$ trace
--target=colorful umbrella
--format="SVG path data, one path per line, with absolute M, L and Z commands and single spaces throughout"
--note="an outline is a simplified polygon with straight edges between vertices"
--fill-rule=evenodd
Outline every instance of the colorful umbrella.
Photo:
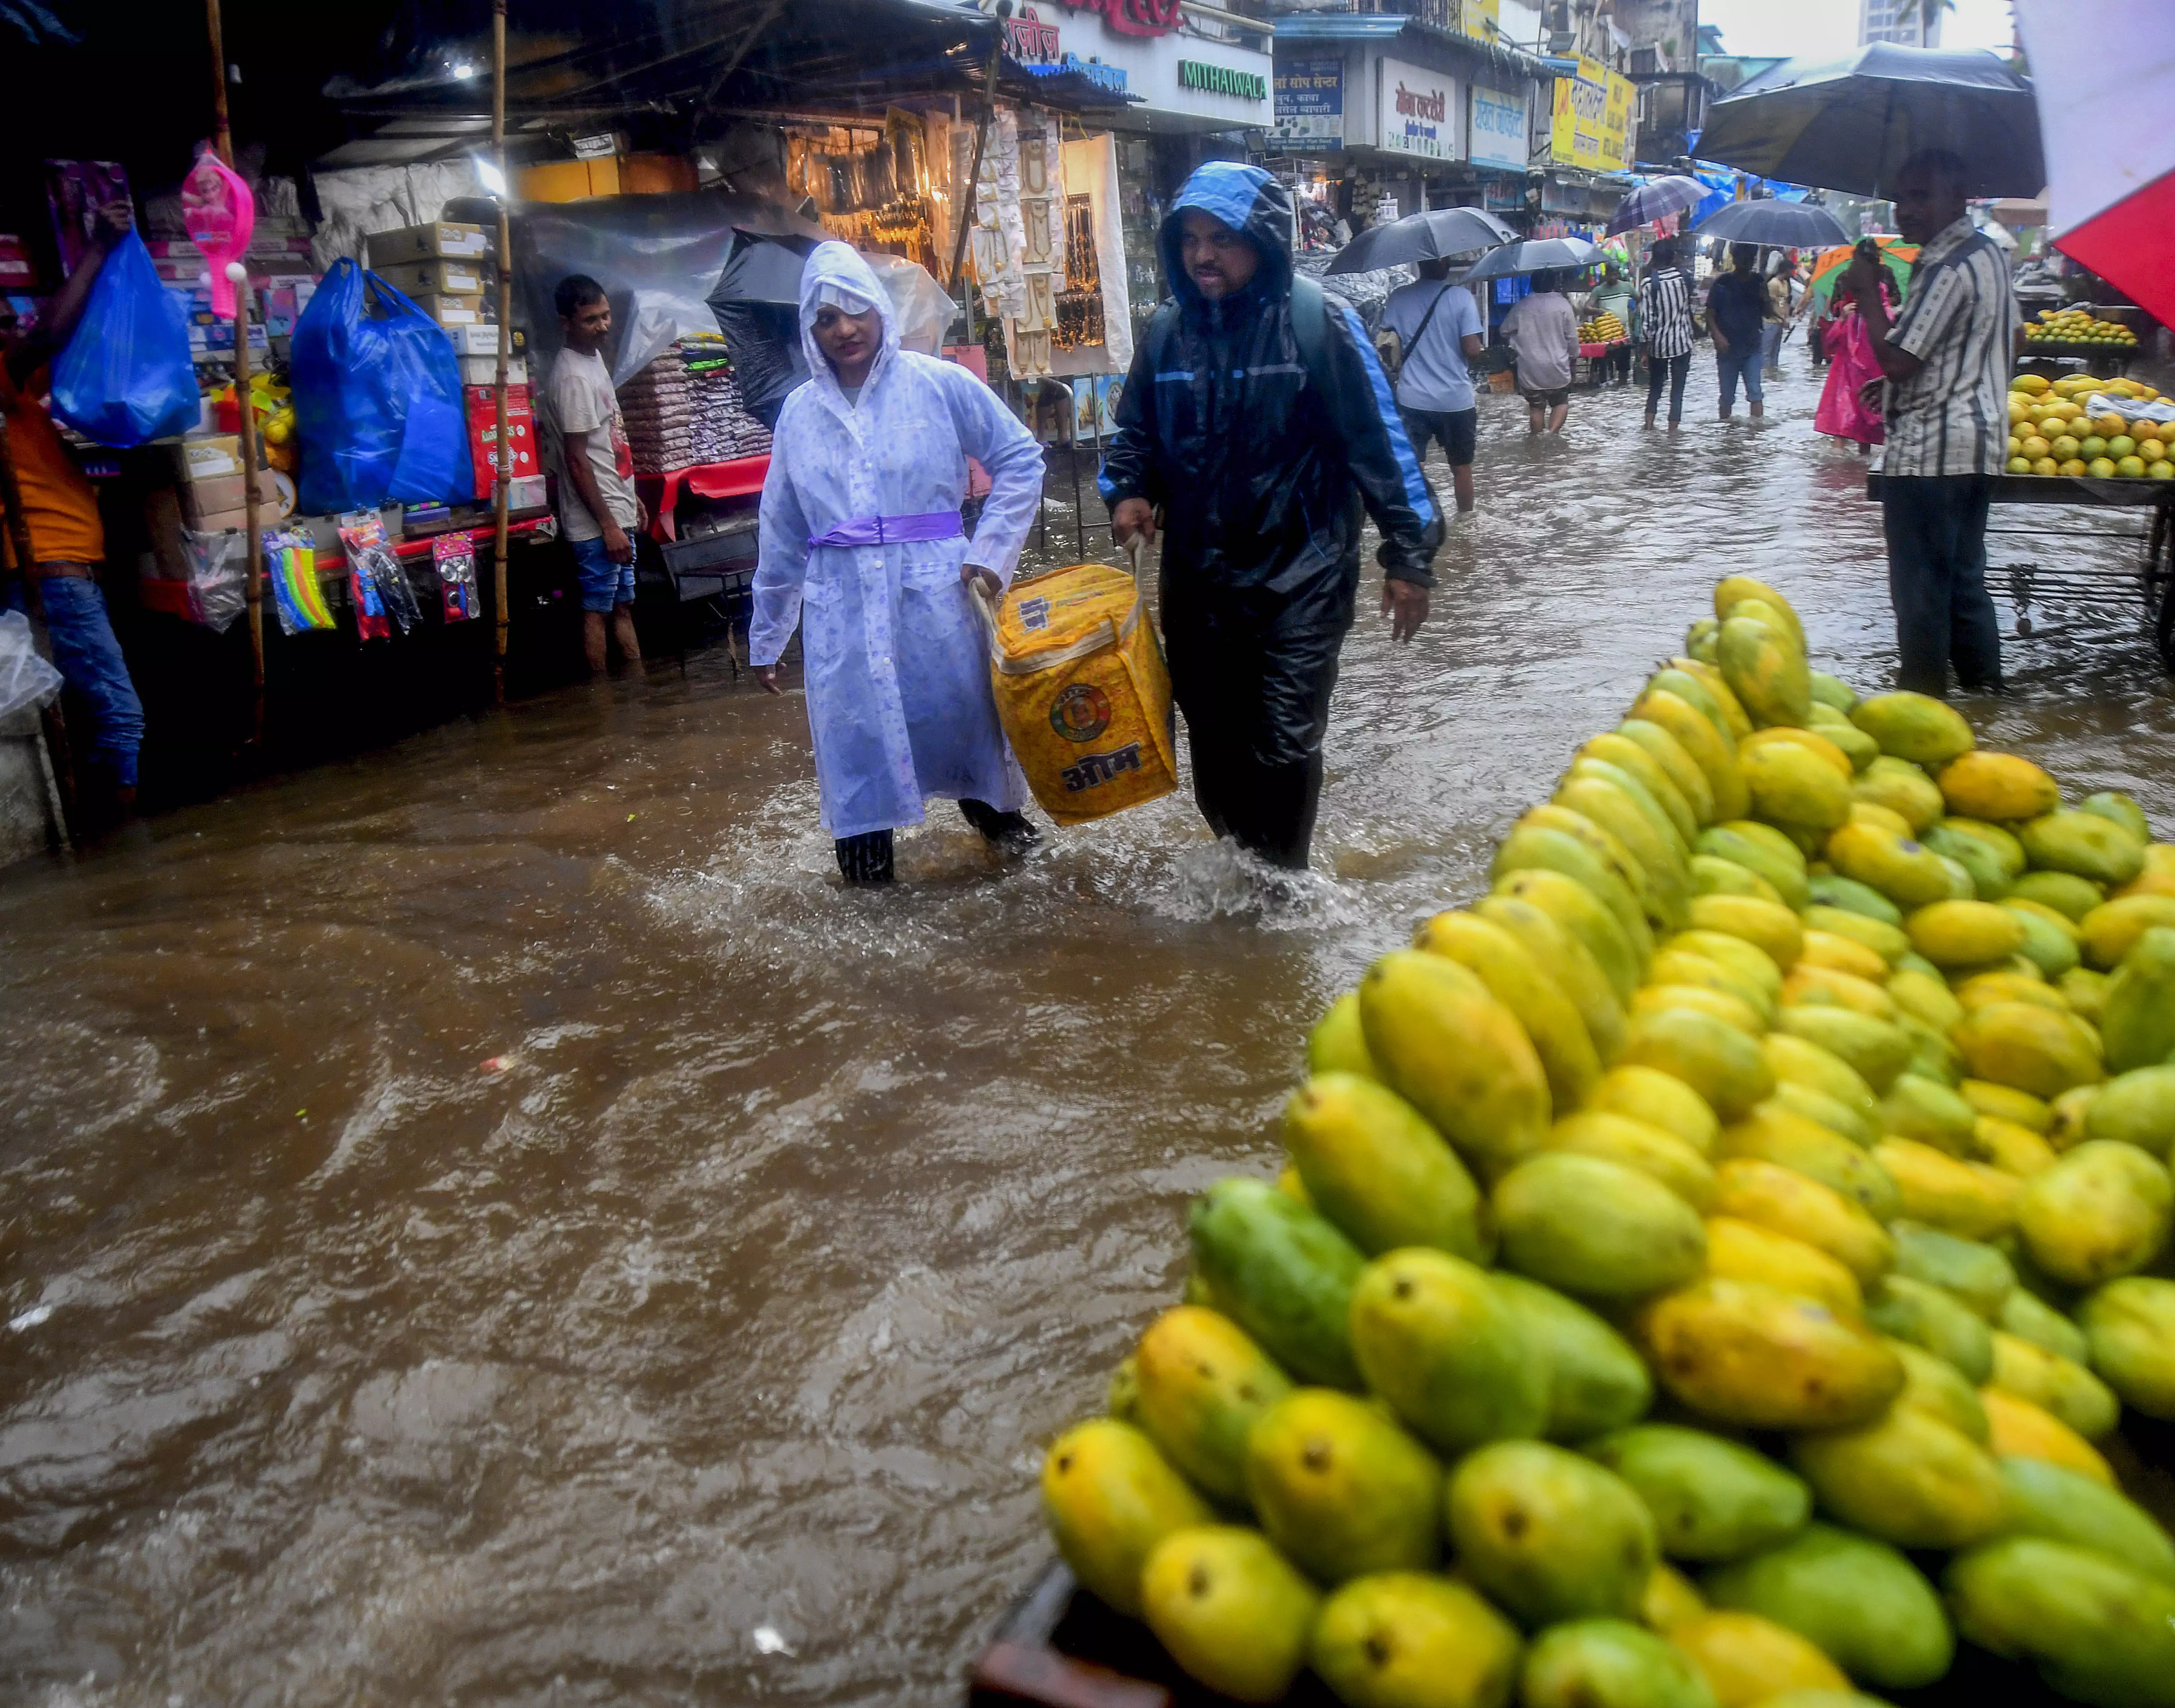
M 1842 271 L 1852 258 L 1853 247 L 1843 246 L 1825 251 L 1816 260 L 1808 290 L 1809 296 L 1824 299 L 1832 293 Z M 1893 237 L 1876 239 L 1884 263 L 1887 266 L 1899 297 L 1907 285 L 1912 268 L 1920 252 L 1919 247 Z
M 2054 247 L 2112 283 L 2163 323 L 2175 322 L 2175 130 L 2161 121 L 2175 106 L 2175 7 L 2153 0 L 2015 0 L 2015 21 L 2030 57 L 2046 147 L 2048 220 Z

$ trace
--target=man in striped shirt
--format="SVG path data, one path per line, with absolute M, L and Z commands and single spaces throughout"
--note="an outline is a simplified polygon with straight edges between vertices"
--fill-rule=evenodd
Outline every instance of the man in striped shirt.
M 1641 285 L 1638 299 L 1640 323 L 1647 349 L 1649 378 L 1645 426 L 1654 426 L 1665 377 L 1670 388 L 1669 425 L 1673 428 L 1681 424 L 1684 394 L 1694 340 L 1691 282 L 1678 265 L 1675 240 L 1662 240 L 1652 251 L 1651 269 Z
M 2007 433 L 2006 390 L 2020 323 L 2004 257 L 1966 216 L 1967 169 L 1960 157 L 1929 149 L 1902 166 L 1891 194 L 1902 236 L 1923 246 L 1902 311 L 1890 322 L 1879 290 L 1880 263 L 1858 257 L 1840 282 L 1855 300 L 1886 382 L 1883 507 L 1902 688 L 1939 697 L 1945 694 L 1950 664 L 1966 692 L 1994 692 L 2002 686 L 1998 620 L 1985 584 L 1984 535 L 1993 480 L 2005 464 Z

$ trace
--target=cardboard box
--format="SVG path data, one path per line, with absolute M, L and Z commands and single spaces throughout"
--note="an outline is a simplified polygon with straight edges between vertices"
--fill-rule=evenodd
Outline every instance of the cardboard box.
M 495 392 L 491 388 L 468 388 L 464 393 L 475 483 L 475 497 L 483 499 L 490 497 L 496 474 L 498 438 Z M 507 393 L 507 441 L 511 449 L 511 475 L 517 480 L 541 474 L 531 399 L 528 387 L 509 386 Z
M 391 263 L 372 269 L 395 289 L 416 300 L 427 294 L 481 296 L 487 288 L 496 288 L 496 266 L 488 271 L 475 260 L 434 258 Z
M 457 353 L 464 355 L 496 355 L 498 345 L 499 328 L 496 320 L 487 320 L 477 324 L 447 329 Z M 523 331 L 517 327 L 512 333 L 511 348 L 517 355 L 526 351 L 526 338 Z
M 433 258 L 479 259 L 492 253 L 493 240 L 482 225 L 441 221 L 372 233 L 366 239 L 370 268 L 382 272 L 388 265 Z
M 495 350 L 489 355 L 458 355 L 463 386 L 491 388 L 496 384 L 496 355 Z M 509 386 L 526 386 L 529 383 L 527 361 L 524 357 L 515 355 L 509 358 L 507 372 Z
M 230 512 L 239 515 L 245 510 L 246 496 L 243 476 L 238 470 L 235 474 L 182 481 L 175 490 L 182 515 L 200 531 L 205 531 L 199 519 L 204 516 Z M 272 469 L 259 469 L 257 481 L 260 521 L 268 526 L 278 517 L 280 498 Z
M 540 474 L 528 476 L 517 475 L 511 483 L 508 509 L 512 512 L 547 508 L 550 502 L 546 477 Z M 489 482 L 495 495 L 496 481 L 494 474 Z
M 484 313 L 484 299 L 480 294 L 425 293 L 411 299 L 421 312 L 444 328 L 471 326 L 481 323 Z
M 239 434 L 193 436 L 184 439 L 182 445 L 182 480 L 190 483 L 212 481 L 231 476 L 238 480 L 243 470 Z M 238 487 L 236 502 L 240 502 Z

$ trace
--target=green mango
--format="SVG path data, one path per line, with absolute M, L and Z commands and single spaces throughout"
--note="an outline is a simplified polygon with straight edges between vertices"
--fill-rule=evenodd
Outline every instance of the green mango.
M 1893 970 L 1901 971 L 1908 970 L 1937 979 L 1943 977 L 1939 968 L 1916 952 L 1907 950 L 1904 953 L 1897 957 L 1893 963 Z
M 1645 1424 L 1621 1430 L 1587 1444 L 1582 1451 L 1623 1478 L 1640 1495 L 1654 1519 L 1658 1546 L 1668 1558 L 1696 1561 L 1726 1561 L 1771 1547 L 1802 1529 L 1810 1513 L 1810 1494 L 1802 1481 L 1756 1451 L 1705 1431 L 1666 1424 Z
M 1287 1103 L 1283 1122 L 1284 1142 L 1314 1206 L 1370 1255 L 1406 1246 L 1427 1246 L 1484 1263 L 1494 1253 L 1479 1189 L 1458 1155 L 1418 1111 L 1376 1080 L 1342 1071 L 1316 1074 L 1299 1087 Z
M 1855 1678 L 1890 1689 L 1910 1690 L 1944 1677 L 1954 1655 L 1954 1638 L 1938 1594 L 1913 1564 L 1892 1546 L 1823 1524 L 1814 1524 L 1777 1547 L 1706 1574 L 1701 1588 L 1714 1606 L 1760 1614 L 1804 1636 Z
M 1664 1637 L 1622 1619 L 1597 1619 L 1571 1621 L 1552 1627 L 1538 1638 L 1525 1658 L 1519 1700 L 1522 1708 L 1716 1708 L 1713 1690 L 1689 1656 Z
M 1626 1022 L 1623 1006 L 1602 966 L 1581 941 L 1539 907 L 1511 895 L 1489 895 L 1474 903 L 1473 912 L 1509 932 L 1552 977 L 1577 1011 L 1602 1063 L 1611 1061 L 1620 1047 Z
M 1892 1272 L 1868 1293 L 1865 1315 L 1868 1323 L 1880 1332 L 1917 1345 L 1951 1364 L 1975 1385 L 1983 1384 L 1991 1375 L 1993 1358 L 1991 1333 L 1986 1321 L 1947 1290 Z
M 1218 1182 L 1194 1202 L 1189 1213 L 1189 1234 L 1196 1265 L 1213 1298 L 1277 1363 L 1304 1380 L 1357 1389 L 1361 1380 L 1352 1354 L 1348 1326 L 1352 1289 L 1366 1259 L 1329 1221 L 1259 1179 L 1234 1178 Z
M 1943 701 L 1904 690 L 1860 699 L 1851 709 L 1852 720 L 1877 740 L 1883 751 L 1917 766 L 1938 767 L 1972 749 L 1975 740 L 1966 720 Z
M 1995 1323 L 2007 1332 L 2080 1364 L 2089 1361 L 2089 1344 L 2082 1331 L 2068 1317 L 2020 1284 L 2005 1299 Z
M 1923 1410 L 1950 1424 L 1981 1445 L 1988 1445 L 1991 1427 L 1979 1390 L 1952 1364 L 1916 1345 L 1891 1337 L 1884 1337 L 1885 1342 L 1902 1362 L 1906 1382 L 1895 1403 Z
M 1789 1445 L 1790 1462 L 1809 1483 L 1823 1509 L 1851 1526 L 1905 1548 L 1955 1548 L 1972 1546 L 1999 1532 L 2004 1521 L 2005 1498 L 1993 1458 L 1983 1446 L 1928 1411 L 1905 1406 L 1859 1428 L 1794 1437 Z
M 1706 1235 L 1697 1212 L 1653 1178 L 1619 1163 L 1570 1152 L 1549 1152 L 1533 1158 L 1503 1177 L 1492 1198 L 1505 1266 L 1568 1293 L 1604 1299 L 1634 1299 L 1680 1285 L 1695 1277 L 1705 1261 Z
M 1768 1103 L 1813 1120 L 1858 1146 L 1869 1148 L 1879 1138 L 1879 1129 L 1849 1104 L 1813 1087 L 1788 1080 L 1778 1080 Z
M 1694 855 L 1688 865 L 1693 896 L 1722 894 L 1746 896 L 1784 906 L 1781 895 L 1766 879 L 1738 862 L 1703 853 Z
M 1694 838 L 1684 837 L 1679 831 L 1675 818 L 1640 775 L 1646 767 L 1635 761 L 1630 767 L 1593 754 L 1580 753 L 1565 773 L 1566 780 L 1587 777 L 1610 784 L 1630 796 L 1679 865 L 1690 857 Z M 1634 750 L 1643 762 L 1646 758 L 1642 750 Z
M 1991 1385 L 2040 1407 L 2088 1440 L 2096 1440 L 2113 1432 L 2119 1418 L 2120 1403 L 2111 1389 L 2083 1364 L 1999 1329 L 1993 1335 L 1994 1362 Z
M 1748 1157 L 1776 1163 L 1821 1183 L 1881 1222 L 1898 1214 L 1901 1199 L 1895 1181 L 1863 1147 L 1809 1119 L 1780 1110 L 1764 1116 L 1757 1108 L 1744 1119 L 1725 1128 L 1717 1153 L 1717 1160 Z
M 1653 1521 L 1641 1498 L 1623 1480 L 1572 1452 L 1543 1442 L 1492 1443 L 1462 1460 L 1450 1478 L 1445 1500 L 1447 1523 L 1462 1575 L 1529 1627 L 1592 1616 L 1635 1619 L 1658 1557 Z
M 2118 1492 L 2080 1472 L 2044 1459 L 2004 1455 L 1997 1463 L 2010 1499 L 2010 1526 L 2012 1533 L 2044 1537 L 2090 1549 L 2149 1575 L 2175 1583 L 2175 1542 L 2151 1516 Z
M 1865 771 L 1879 755 L 1878 744 L 1849 721 L 1846 715 L 1815 700 L 1806 727 L 1824 737 L 1847 757 L 1854 774 Z
M 1491 883 L 1498 885 L 1510 873 L 1527 870 L 1554 870 L 1575 880 L 1605 904 L 1641 958 L 1652 952 L 1652 935 L 1642 905 L 1627 878 L 1615 866 L 1570 832 L 1543 824 L 1521 822 L 1500 844 L 1489 870 Z
M 2127 794 L 2116 791 L 2100 791 L 2091 794 L 2079 804 L 2079 811 L 2099 816 L 2126 830 L 2140 843 L 2150 843 L 2153 838 L 2146 816 L 2136 801 Z
M 2025 1251 L 2041 1271 L 2073 1287 L 2091 1287 L 2140 1269 L 2164 1248 L 2175 1213 L 2175 1185 L 2166 1166 L 2132 1145 L 2088 1140 L 2026 1181 L 2016 1206 L 2016 1228 Z
M 1336 1590 L 1324 1603 L 1314 1627 L 1309 1657 L 1313 1669 L 1347 1708 L 1504 1708 L 1514 1689 L 1522 1643 L 1517 1629 L 1473 1589 L 1450 1578 L 1413 1573 L 1382 1573 L 1354 1579 Z
M 1679 1078 L 1706 1098 L 1724 1121 L 1737 1120 L 1771 1093 L 1775 1076 L 1763 1059 L 1760 1044 L 1733 1025 L 1705 1011 L 1685 1008 L 1658 1008 L 1631 1015 L 1619 1061 L 1653 1068 Z
M 2118 887 L 2133 881 L 2143 869 L 2145 839 L 2131 833 L 2126 827 L 2095 813 L 2060 810 L 2023 822 L 2016 832 L 2033 868 L 2071 874 L 2102 885 Z
M 1133 1357 L 1128 1354 L 1114 1369 L 1105 1391 L 1105 1409 L 1108 1415 L 1116 1420 L 1139 1428 L 1137 1366 Z
M 2100 1024 L 2107 1072 L 2117 1075 L 2175 1060 L 2175 928 L 2156 926 L 2145 930 L 2108 982 Z
M 1737 738 L 1722 707 L 1705 682 L 1684 670 L 1666 667 L 1648 678 L 1646 691 L 1660 690 L 1673 693 L 1694 706 L 1713 726 L 1723 743 L 1733 751 Z
M 1210 1508 L 1163 1457 L 1145 1433 L 1115 1418 L 1103 1417 L 1076 1425 L 1054 1441 L 1044 1459 L 1039 1480 L 1045 1517 L 1060 1555 L 1083 1586 L 1120 1613 L 1138 1615 L 1142 1564 L 1158 1544 L 1174 1532 L 1213 1521 Z
M 1307 1660 L 1309 1638 L 1321 1601 L 1319 1594 L 1257 1530 L 1229 1526 L 1208 1526 L 1179 1532 L 1160 1543 L 1144 1564 L 1141 1597 L 1145 1623 L 1186 1673 L 1212 1690 L 1239 1701 L 1262 1704 L 1283 1700 Z
M 1972 880 L 1975 898 L 1995 903 L 2009 893 L 2012 881 L 1995 849 L 1982 839 L 1937 823 L 1918 837 L 1921 844 L 1963 866 Z
M 2010 898 L 2028 899 L 2050 908 L 2076 923 L 2105 900 L 2105 886 L 2088 878 L 2064 871 L 2040 870 L 2028 871 L 2013 881 Z
M 1778 1029 L 1820 1045 L 1848 1063 L 1878 1095 L 1885 1093 L 1911 1064 L 1916 1049 L 1912 1035 L 1900 1026 L 1841 1007 L 1825 1005 L 1785 1004 L 1777 1017 Z
M 1696 756 L 1662 725 L 1646 719 L 1634 718 L 1619 724 L 1615 732 L 1640 747 L 1664 770 L 1692 808 L 1696 821 L 1703 825 L 1714 821 L 1717 807 L 1711 780 Z
M 2065 1543 L 2031 1537 L 2011 1537 L 1970 1551 L 1950 1563 L 1944 1584 L 1960 1635 L 2001 1656 L 2032 1659 L 2048 1684 L 2064 1696 L 2113 1708 L 2161 1708 L 2175 1700 L 2175 1584 L 2140 1573 L 2102 1555 Z
M 1858 697 L 1853 690 L 1831 674 L 1813 669 L 1809 675 L 1810 692 L 1813 698 L 1847 714 L 1858 702 Z
M 1381 1078 L 1367 1049 L 1361 1022 L 1359 996 L 1355 990 L 1338 997 L 1308 1035 L 1305 1055 L 1309 1073 L 1348 1072 L 1377 1080 Z
M 1811 1041 L 1786 1033 L 1771 1033 L 1762 1041 L 1761 1049 L 1779 1083 L 1803 1084 L 1838 1101 L 1855 1113 L 1868 1126 L 1878 1131 L 1881 1109 L 1876 1094 L 1857 1070 L 1832 1051 Z
M 1716 618 L 1700 618 L 1690 624 L 1686 632 L 1684 648 L 1686 653 L 1699 662 L 1713 664 L 1716 661 L 1720 622 Z
M 2129 1070 L 2102 1085 L 2086 1111 L 2084 1126 L 2086 1139 L 2129 1143 L 2166 1162 L 2175 1149 L 2175 1065 L 2160 1065 Z
M 2008 1258 L 1994 1246 L 1960 1238 L 1907 1218 L 1891 1223 L 1890 1230 L 1896 1246 L 1896 1274 L 1948 1291 L 1988 1322 L 1997 1320 L 2002 1307 L 2016 1284 L 2015 1271 Z
M 1783 905 L 1801 910 L 1811 897 L 1803 857 L 1792 846 L 1777 847 L 1775 843 L 1755 834 L 1746 821 L 1732 821 L 1710 827 L 1700 835 L 1695 845 L 1696 853 L 1727 860 L 1757 875 L 1766 882 Z
M 1254 1511 L 1268 1538 L 1316 1581 L 1332 1585 L 1371 1572 L 1426 1570 L 1434 1564 L 1440 1548 L 1441 1469 L 1424 1447 L 1375 1404 L 1330 1390 L 1302 1388 L 1288 1394 L 1259 1417 L 1246 1442 L 1244 1481 Z
M 1813 876 L 1809 881 L 1809 900 L 1811 904 L 1857 914 L 1901 930 L 1904 911 L 1879 891 L 1867 884 L 1832 872 Z
M 1244 1445 L 1255 1420 L 1292 1389 L 1290 1380 L 1234 1322 L 1214 1311 L 1182 1304 L 1167 1311 L 1147 1328 L 1131 1358 L 1133 1419 L 1196 1487 L 1229 1506 L 1244 1502 Z
M 2151 1417 L 2175 1420 L 2175 1280 L 2131 1276 L 2104 1285 L 2086 1299 L 2078 1310 L 2078 1321 L 2087 1339 L 2091 1367 L 2129 1406 Z
M 1414 1248 L 1389 1251 L 1364 1270 L 1352 1294 L 1351 1329 L 1354 1355 L 1367 1383 L 1423 1440 L 1453 1456 L 1489 1440 L 1539 1435 L 1548 1418 L 1549 1369 L 1526 1345 L 1519 1315 L 1493 1287 L 1488 1272 L 1445 1252 Z
M 1882 1103 L 1883 1127 L 1887 1133 L 1929 1144 L 1955 1157 L 1970 1157 L 1977 1113 L 1961 1094 L 1939 1080 L 1907 1071 L 1894 1081 Z
M 2056 921 L 2027 908 L 2012 908 L 2024 926 L 2025 940 L 2020 952 L 2049 981 L 2058 980 L 2078 967 L 2080 957 L 2080 941 Z
M 1576 1442 L 1627 1424 L 1644 1414 L 1652 1399 L 1652 1378 L 1630 1344 L 1598 1315 L 1552 1288 L 1503 1271 L 1489 1277 L 1498 1293 L 1516 1314 L 1527 1353 L 1548 1370 L 1548 1399 L 1543 1434 L 1553 1440 Z
M 1619 1006 L 1640 984 L 1645 961 L 1613 913 L 1593 892 L 1569 875 L 1535 866 L 1507 872 L 1494 878 L 1492 893 L 1496 897 L 1521 901 L 1543 913 L 1584 949 L 1603 973 Z M 1620 1042 L 1621 1018 L 1616 1027 Z M 1614 1051 L 1603 1051 L 1604 1060 Z

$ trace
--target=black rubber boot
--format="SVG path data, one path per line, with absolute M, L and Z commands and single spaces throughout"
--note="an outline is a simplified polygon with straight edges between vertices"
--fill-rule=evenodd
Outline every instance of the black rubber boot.
M 987 842 L 1009 854 L 1022 854 L 1042 840 L 1039 830 L 1022 813 L 1001 811 L 979 800 L 963 799 L 957 803 L 963 817 Z
M 892 830 L 883 829 L 834 841 L 836 858 L 843 876 L 849 885 L 881 885 L 892 883 L 894 877 L 894 847 Z

